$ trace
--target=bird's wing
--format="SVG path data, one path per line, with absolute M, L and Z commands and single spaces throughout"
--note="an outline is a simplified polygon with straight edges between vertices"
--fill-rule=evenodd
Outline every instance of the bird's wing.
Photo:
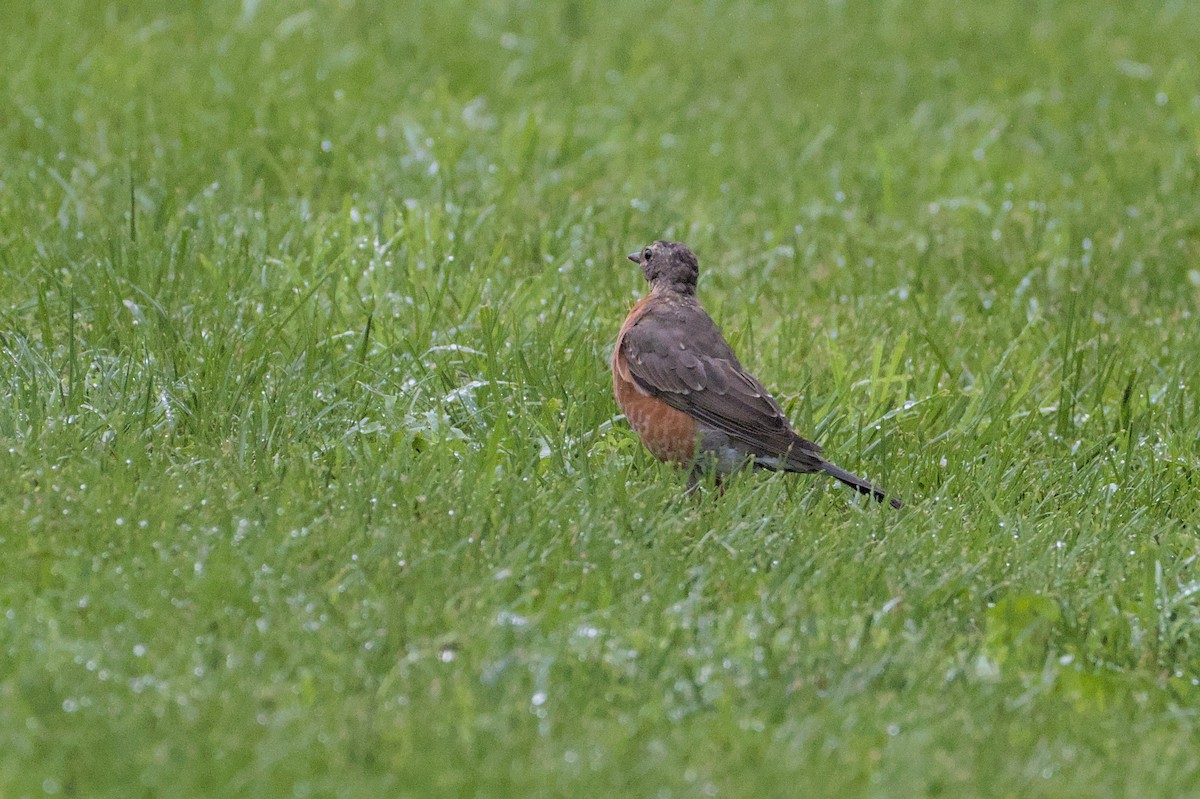
M 795 434 L 780 406 L 761 384 L 744 370 L 717 326 L 697 303 L 664 302 L 648 305 L 646 311 L 625 332 L 619 345 L 630 377 L 643 391 L 690 415 L 703 424 L 725 433 L 758 456 L 786 458 L 797 467 L 817 466 L 809 457 L 817 457 L 821 448 Z

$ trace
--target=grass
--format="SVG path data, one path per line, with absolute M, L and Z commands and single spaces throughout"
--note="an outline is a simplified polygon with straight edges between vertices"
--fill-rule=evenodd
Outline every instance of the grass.
M 1196 575 L 1200 448 L 1200 62 L 1193 43 L 1200 7 L 1189 3 L 900 1 L 647 3 L 352 2 L 17 3 L 0 38 L 0 726 L 0 796 L 89 796 L 1200 796 L 1200 577 Z M 892 513 L 825 479 L 747 473 L 721 497 L 679 498 L 683 476 L 654 462 L 616 414 L 605 360 L 623 314 L 644 284 L 621 255 L 659 236 L 687 241 L 701 256 L 701 296 L 749 365 L 836 462 L 878 480 L 909 502 Z

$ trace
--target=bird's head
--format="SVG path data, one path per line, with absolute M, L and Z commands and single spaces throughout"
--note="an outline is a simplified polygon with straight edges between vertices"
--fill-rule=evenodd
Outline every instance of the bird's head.
M 698 277 L 698 264 L 695 254 L 683 243 L 658 240 L 639 251 L 628 255 L 629 260 L 640 265 L 645 278 L 650 284 L 653 291 L 671 291 L 684 294 L 694 294 Z

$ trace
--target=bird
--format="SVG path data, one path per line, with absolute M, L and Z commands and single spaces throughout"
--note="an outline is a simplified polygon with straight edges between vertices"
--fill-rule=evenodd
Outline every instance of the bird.
M 899 498 L 823 458 L 821 447 L 797 434 L 780 406 L 763 385 L 742 366 L 720 329 L 696 297 L 699 268 L 695 254 L 683 243 L 659 240 L 626 257 L 639 266 L 651 290 L 632 307 L 619 331 L 611 362 L 616 403 L 644 445 L 659 460 L 690 468 L 689 489 L 694 489 L 706 469 L 714 469 L 717 479 L 747 465 L 768 470 L 801 473 L 824 473 L 881 503 L 886 499 L 893 508 L 903 507 Z

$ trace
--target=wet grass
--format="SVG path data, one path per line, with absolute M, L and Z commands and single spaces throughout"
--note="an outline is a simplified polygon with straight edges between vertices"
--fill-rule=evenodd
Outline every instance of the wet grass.
M 1159 796 L 1200 795 L 1200 578 L 1196 574 L 1200 447 L 1200 93 L 1195 4 L 1090 2 L 516 3 L 244 3 L 15 4 L 0 37 L 0 699 L 0 794 L 290 796 Z M 909 501 L 894 513 L 823 479 L 744 475 L 720 498 L 679 499 L 682 477 L 652 461 L 616 414 L 605 363 L 621 317 L 643 284 L 621 255 L 655 237 L 685 239 L 701 255 L 701 295 L 751 367 L 837 462 L 873 477 Z

